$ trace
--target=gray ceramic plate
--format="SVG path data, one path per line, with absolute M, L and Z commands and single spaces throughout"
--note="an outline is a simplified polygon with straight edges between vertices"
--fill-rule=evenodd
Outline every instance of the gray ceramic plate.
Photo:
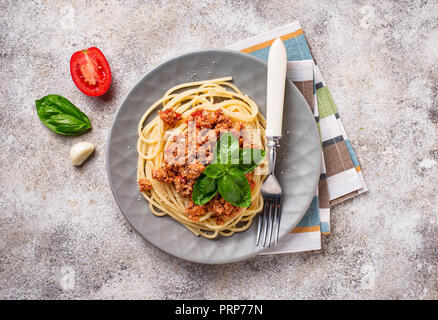
M 157 217 L 150 213 L 148 205 L 139 192 L 136 179 L 137 161 L 136 145 L 137 141 L 137 125 L 143 113 L 171 87 L 185 82 L 229 76 L 233 76 L 233 83 L 257 103 L 262 114 L 266 115 L 266 89 L 267 65 L 262 61 L 249 55 L 234 51 L 222 50 L 207 50 L 182 55 L 163 63 L 145 75 L 127 95 L 117 112 L 108 138 L 107 153 L 107 168 L 110 185 L 117 203 L 126 218 L 135 229 L 151 243 L 170 254 L 186 260 L 202 263 L 227 263 L 242 260 L 260 253 L 262 248 L 255 246 L 257 218 L 249 229 L 228 238 L 212 240 L 194 236 L 190 231 L 168 217 Z M 276 174 L 283 190 L 283 207 L 280 231 L 280 237 L 284 237 L 297 225 L 307 209 L 314 195 L 320 172 L 320 149 L 319 134 L 309 107 L 304 98 L 298 90 L 291 82 L 287 81 L 284 107 L 283 136 L 277 158 Z

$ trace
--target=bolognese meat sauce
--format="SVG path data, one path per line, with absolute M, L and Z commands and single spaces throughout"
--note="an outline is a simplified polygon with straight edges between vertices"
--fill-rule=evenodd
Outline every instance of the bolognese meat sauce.
M 163 166 L 152 171 L 152 175 L 153 179 L 166 183 L 173 184 L 177 192 L 183 196 L 191 198 L 193 187 L 197 178 L 201 175 L 205 168 L 213 159 L 213 153 L 217 140 L 223 132 L 230 132 L 239 138 L 241 130 L 245 128 L 244 123 L 237 121 L 233 122 L 220 108 L 215 111 L 207 111 L 202 109 L 198 109 L 190 114 L 186 121 L 189 127 L 185 132 L 183 136 L 174 136 L 172 141 L 165 151 L 165 162 Z M 229 203 L 219 195 L 217 195 L 205 205 L 201 206 L 195 204 L 190 200 L 189 204 L 186 208 L 186 213 L 188 218 L 194 221 L 198 221 L 200 216 L 208 212 L 212 212 L 212 216 L 218 224 L 222 224 L 228 219 L 232 217 L 240 211 L 240 208 Z M 161 119 L 167 126 L 172 127 L 181 119 L 181 115 L 171 109 L 167 109 L 163 111 L 159 111 L 159 115 Z M 252 179 L 252 175 L 246 175 L 252 188 L 254 184 Z M 242 139 L 240 139 L 240 144 L 242 148 Z M 191 130 L 190 124 L 195 128 Z
M 138 181 L 139 186 L 139 190 L 144 192 L 152 189 L 152 182 L 145 178 L 140 178 Z
M 162 111 L 158 111 L 159 116 L 162 121 L 167 125 L 171 127 L 173 127 L 181 118 L 181 114 L 176 112 L 171 108 L 169 108 Z

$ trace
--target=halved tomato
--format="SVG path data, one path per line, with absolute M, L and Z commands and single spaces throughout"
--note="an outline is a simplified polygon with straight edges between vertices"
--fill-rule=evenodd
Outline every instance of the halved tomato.
M 101 96 L 107 91 L 111 83 L 111 71 L 108 63 L 102 52 L 97 47 L 92 47 L 90 48 L 76 52 L 71 56 L 70 67 L 71 75 L 74 82 L 79 89 L 81 91 L 88 96 Z

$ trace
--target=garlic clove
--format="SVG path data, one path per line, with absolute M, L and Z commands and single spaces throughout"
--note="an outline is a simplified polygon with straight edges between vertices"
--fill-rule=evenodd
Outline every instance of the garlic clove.
M 93 152 L 95 148 L 93 144 L 89 142 L 80 142 L 73 145 L 70 151 L 70 158 L 73 164 L 77 166 L 81 165 Z

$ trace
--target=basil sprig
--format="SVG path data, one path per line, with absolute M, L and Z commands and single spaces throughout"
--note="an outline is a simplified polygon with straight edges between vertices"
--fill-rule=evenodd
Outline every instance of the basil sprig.
M 208 176 L 203 173 L 197 180 L 194 186 L 192 197 L 193 202 L 200 205 L 204 204 L 211 200 L 218 192 L 218 183 L 217 179 Z
M 231 133 L 227 132 L 222 135 L 219 140 L 215 148 L 213 160 L 213 163 L 222 164 L 228 166 L 235 164 L 239 164 L 239 143 L 235 136 Z
M 79 109 L 67 99 L 59 95 L 48 95 L 36 101 L 36 107 L 38 116 L 45 126 L 56 133 L 64 135 L 78 135 L 87 131 L 92 128 L 89 118 Z
M 220 178 L 218 182 L 218 188 L 220 193 L 225 200 L 230 203 L 238 207 L 249 207 L 251 203 L 251 190 L 247 179 L 244 173 L 240 171 L 236 168 L 230 168 L 225 175 Z
M 197 180 L 194 186 L 192 199 L 195 204 L 200 205 L 206 204 L 219 192 L 226 201 L 238 207 L 249 207 L 251 203 L 251 190 L 247 179 L 245 175 L 255 169 L 264 158 L 265 154 L 265 150 L 247 148 L 239 149 L 239 142 L 233 134 L 229 133 L 224 133 L 217 143 L 214 153 L 213 163 L 207 166 L 202 174 Z

